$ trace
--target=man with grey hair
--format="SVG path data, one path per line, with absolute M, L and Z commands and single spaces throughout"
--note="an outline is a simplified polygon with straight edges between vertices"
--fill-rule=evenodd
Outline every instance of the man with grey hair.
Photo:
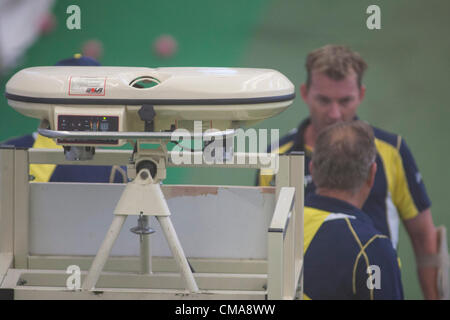
M 325 128 L 317 138 L 315 149 L 309 168 L 316 187 L 316 193 L 308 195 L 305 200 L 304 225 L 304 299 L 403 299 L 403 291 L 397 257 L 388 237 L 375 229 L 373 222 L 361 209 L 367 198 L 374 182 L 377 169 L 376 158 L 376 150 L 373 131 L 369 125 L 361 121 L 355 121 L 332 125 Z

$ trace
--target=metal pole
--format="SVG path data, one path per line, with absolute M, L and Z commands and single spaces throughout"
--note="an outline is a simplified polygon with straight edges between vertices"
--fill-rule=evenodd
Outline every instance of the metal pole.
M 150 234 L 141 234 L 140 237 L 140 247 L 141 269 L 141 273 L 144 274 L 151 274 L 152 272 L 151 260 L 150 245 Z M 142 224 L 145 229 L 149 228 L 149 217 L 147 216 L 143 216 L 141 218 L 142 220 Z
M 91 266 L 87 276 L 83 284 L 82 289 L 85 290 L 90 290 L 94 288 L 108 258 L 113 245 L 118 236 L 127 217 L 126 215 L 115 215 L 113 219 L 112 223 L 98 252 Z

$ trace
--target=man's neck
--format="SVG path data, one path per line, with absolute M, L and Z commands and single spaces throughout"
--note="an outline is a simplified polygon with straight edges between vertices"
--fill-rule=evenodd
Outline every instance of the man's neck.
M 308 146 L 312 148 L 314 148 L 316 139 L 317 139 L 318 133 L 312 123 L 311 123 L 305 128 L 304 135 L 304 143 Z
M 361 209 L 365 201 L 362 196 L 361 193 L 357 192 L 353 194 L 353 193 L 346 191 L 336 190 L 321 188 L 317 188 L 315 192 L 319 195 L 337 199 L 351 204 L 355 207 Z

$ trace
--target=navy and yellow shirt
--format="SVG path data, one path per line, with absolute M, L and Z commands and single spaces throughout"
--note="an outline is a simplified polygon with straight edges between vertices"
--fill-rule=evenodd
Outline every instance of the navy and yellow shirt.
M 371 219 L 363 212 L 349 203 L 333 198 L 326 197 L 315 194 L 310 194 L 305 199 L 304 222 L 304 299 L 344 300 L 361 299 L 371 300 L 384 299 L 394 300 L 404 298 L 400 272 L 395 251 L 388 237 L 376 230 Z
M 362 209 L 371 217 L 377 230 L 391 239 L 394 249 L 398 244 L 398 235 L 400 220 L 407 220 L 415 217 L 421 212 L 431 206 L 422 178 L 411 153 L 406 143 L 400 136 L 372 127 L 374 131 L 377 154 L 376 160 L 377 170 L 374 185 L 368 198 Z M 293 151 L 305 151 L 305 195 L 314 193 L 315 189 L 309 170 L 309 163 L 313 150 L 304 144 L 304 132 L 311 119 L 307 119 L 300 124 L 298 129 L 293 130 L 281 139 L 277 150 L 269 150 L 283 155 Z M 273 175 L 259 175 L 259 184 L 265 186 L 270 185 L 273 181 Z
M 41 164 L 30 164 L 29 169 L 29 174 L 36 178 L 32 182 L 75 182 L 98 183 L 108 183 L 110 180 L 112 166 L 99 166 L 77 165 L 63 165 Z M 58 145 L 51 139 L 40 135 L 36 133 L 22 136 L 20 137 L 11 139 L 0 144 L 22 148 L 32 148 L 61 149 L 62 147 Z M 119 172 L 114 172 L 113 183 L 126 183 Z

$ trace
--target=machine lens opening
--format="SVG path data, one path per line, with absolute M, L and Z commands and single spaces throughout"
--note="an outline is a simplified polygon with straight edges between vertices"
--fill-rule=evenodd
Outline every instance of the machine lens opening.
M 154 87 L 161 83 L 156 79 L 152 77 L 139 77 L 131 82 L 130 85 L 131 86 L 138 89 L 146 89 Z

